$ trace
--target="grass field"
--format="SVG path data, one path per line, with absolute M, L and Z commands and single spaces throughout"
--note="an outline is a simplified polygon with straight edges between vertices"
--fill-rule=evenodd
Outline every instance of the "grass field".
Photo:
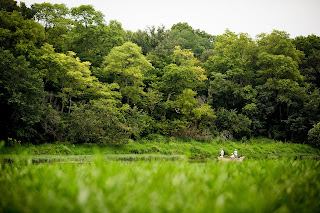
M 209 142 L 200 142 L 189 139 L 182 139 L 157 135 L 152 135 L 136 141 L 131 141 L 130 143 L 119 146 L 104 144 L 86 144 L 54 143 L 37 145 L 27 144 L 19 146 L 5 146 L 2 150 L 0 147 L 0 157 L 4 155 L 20 155 L 20 154 L 33 156 L 46 155 L 57 155 L 62 156 L 83 155 L 83 156 L 96 154 L 97 153 L 105 155 L 120 155 L 127 156 L 132 159 L 132 155 L 161 155 L 159 156 L 183 155 L 190 159 L 216 158 L 219 154 L 220 148 L 224 148 L 226 155 L 230 155 L 235 149 L 238 149 L 239 154 L 247 157 L 248 158 L 277 158 L 281 157 L 300 158 L 320 158 L 320 150 L 308 145 L 277 141 L 264 138 L 254 138 L 242 141 L 233 141 L 213 140 Z
M 60 164 L 23 164 L 19 163 L 7 164 L 0 164 L 0 212 L 235 212 L 318 212 L 320 208 L 320 162 L 316 160 L 292 160 L 283 158 L 275 160 L 265 159 L 256 160 L 250 159 L 240 163 L 227 163 L 212 161 L 205 163 L 191 163 L 187 161 L 144 161 L 130 162 L 110 161 L 103 164 L 98 156 L 93 162 L 81 164 L 70 163 Z

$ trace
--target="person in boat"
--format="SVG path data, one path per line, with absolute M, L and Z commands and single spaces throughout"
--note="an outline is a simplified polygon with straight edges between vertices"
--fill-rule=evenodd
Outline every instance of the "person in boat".
M 224 151 L 222 147 L 221 150 L 221 156 L 219 157 L 223 157 L 224 155 Z
M 235 158 L 238 158 L 238 154 L 237 149 L 235 149 L 234 154 Z
M 235 157 L 234 153 L 231 153 L 231 159 L 235 159 Z

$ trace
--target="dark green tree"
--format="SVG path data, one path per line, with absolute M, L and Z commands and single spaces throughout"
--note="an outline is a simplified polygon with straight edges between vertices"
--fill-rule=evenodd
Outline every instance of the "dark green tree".
M 12 12 L 0 11 L 0 46 L 5 49 L 9 50 L 16 56 L 23 55 L 28 56 L 43 44 L 45 36 L 44 29 L 40 24 L 31 19 L 25 20 L 19 12 L 15 11 Z
M 302 75 L 305 77 L 306 81 L 307 81 L 313 84 L 317 87 L 319 88 L 320 86 L 320 37 L 315 35 L 310 35 L 306 37 L 300 36 L 296 38 L 295 37 L 294 43 L 298 49 L 304 52 L 305 54 L 305 58 L 300 66 L 300 70 Z
M 134 33 L 128 32 L 127 35 L 129 40 L 142 48 L 142 52 L 145 56 L 146 55 L 153 50 L 166 38 L 167 34 L 167 33 L 164 26 L 159 26 L 161 27 L 156 28 L 152 26 L 143 31 L 141 30 L 136 31 L 138 32 L 132 32 Z
M 38 70 L 30 66 L 30 64 L 23 55 L 16 57 L 8 50 L 4 50 L 0 47 L 0 64 L 1 68 L 0 77 L 0 97 L 1 119 L 0 124 L 1 138 L 6 139 L 9 137 L 19 139 L 26 141 L 38 140 L 41 139 L 40 132 L 41 130 L 40 125 L 43 113 L 43 101 L 45 96 L 42 79 Z
M 71 37 L 69 34 L 73 24 L 72 20 L 68 16 L 70 13 L 69 8 L 67 8 L 65 4 L 57 4 L 43 3 L 41 4 L 32 4 L 32 8 L 35 12 L 35 19 L 45 27 L 46 42 L 54 46 L 57 52 L 62 52 L 66 53 L 67 51 L 71 49 L 71 41 L 72 43 Z
M 104 57 L 110 52 L 112 48 L 116 46 L 121 46 L 125 42 L 126 34 L 122 28 L 121 23 L 113 20 L 107 25 L 104 20 L 104 15 L 100 11 L 96 11 L 91 5 L 83 5 L 76 8 L 72 8 L 71 11 L 72 18 L 75 22 L 75 26 L 71 30 L 70 34 L 72 38 L 72 51 L 76 52 L 79 58 L 83 61 L 90 61 L 93 67 L 100 67 Z

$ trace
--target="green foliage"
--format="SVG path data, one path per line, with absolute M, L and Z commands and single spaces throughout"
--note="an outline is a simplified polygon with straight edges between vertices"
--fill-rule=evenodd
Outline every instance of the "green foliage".
M 216 121 L 216 125 L 219 131 L 228 131 L 231 135 L 237 139 L 239 139 L 246 136 L 250 136 L 251 132 L 250 127 L 252 121 L 244 115 L 242 114 L 237 114 L 236 110 L 231 110 L 229 111 L 223 108 L 222 108 L 217 111 L 216 116 L 217 114 Z
M 141 48 L 131 42 L 127 42 L 121 46 L 113 48 L 109 55 L 104 60 L 103 70 L 99 70 L 96 74 L 102 82 L 113 82 L 118 83 L 120 87 L 119 91 L 126 99 L 126 103 L 129 104 L 131 100 L 135 105 L 141 101 L 142 95 L 144 95 L 143 88 L 144 84 L 143 83 L 144 74 L 153 67 L 141 53 Z
M 318 123 L 317 124 L 313 126 L 313 128 L 309 130 L 308 135 L 308 139 L 309 143 L 317 147 L 319 147 L 320 145 L 320 122 Z
M 228 212 L 233 211 L 235 205 L 240 212 L 264 212 L 285 211 L 314 212 L 319 209 L 319 165 L 314 161 L 273 160 L 247 161 L 240 164 L 234 163 L 204 163 L 192 164 L 184 162 L 138 162 L 134 163 L 112 162 L 103 165 L 98 159 L 89 164 L 59 164 L 1 165 L 0 176 L 2 183 L 0 189 L 6 196 L 0 196 L 0 208 L 6 212 L 34 211 L 38 210 L 60 212 L 64 211 L 91 212 L 109 211 L 120 212 L 124 210 L 131 212 L 150 212 L 154 211 L 175 212 L 189 211 L 194 212 L 207 212 L 213 209 L 220 212 Z
M 273 78 L 282 79 L 290 79 L 294 81 L 302 81 L 302 77 L 298 69 L 298 64 L 290 57 L 283 55 L 272 55 L 265 52 L 262 52 L 258 57 L 258 65 L 260 66 L 260 70 L 258 72 L 260 78 L 265 79 Z
M 37 4 L 37 3 L 32 5 L 32 7 L 35 11 L 35 19 L 44 26 L 46 30 L 57 26 L 66 19 L 67 14 L 69 13 L 69 9 L 67 8 L 65 4 L 56 4 L 52 5 L 51 3 L 47 3 Z
M 116 105 L 108 100 L 102 100 L 94 101 L 86 105 L 74 106 L 70 115 L 68 129 L 68 140 L 75 143 L 79 142 L 112 143 L 118 144 L 125 143 L 131 133 L 131 129 L 124 116 L 122 115 L 121 110 L 116 107 Z
M 181 138 L 177 137 L 169 137 L 157 134 L 150 134 L 145 137 L 141 137 L 135 141 L 129 139 L 127 143 L 122 145 L 106 143 L 82 143 L 74 144 L 66 142 L 47 143 L 43 144 L 35 145 L 27 143 L 21 143 L 21 145 L 9 146 L 6 145 L 0 152 L 2 159 L 9 159 L 17 156 L 16 155 L 26 154 L 34 158 L 50 159 L 55 155 L 57 156 L 53 157 L 59 161 L 68 160 L 63 158 L 65 155 L 69 155 L 71 160 L 76 157 L 80 159 L 85 157 L 90 159 L 90 155 L 99 153 L 107 157 L 111 155 L 117 155 L 121 156 L 129 154 L 170 155 L 176 156 L 181 155 L 190 156 L 192 150 L 194 150 L 192 159 L 203 159 L 203 156 L 208 159 L 212 159 L 216 160 L 216 157 L 220 155 L 219 151 L 222 146 L 227 155 L 231 153 L 237 148 L 239 154 L 248 158 L 260 159 L 277 158 L 293 158 L 298 159 L 319 158 L 320 154 L 320 150 L 307 144 L 301 144 L 276 141 L 266 138 L 255 138 L 236 140 L 224 140 L 219 136 L 207 142 L 201 142 L 185 137 Z M 210 153 L 210 157 L 206 154 Z M 195 158 L 196 154 L 199 158 Z
M 72 38 L 72 43 L 71 48 L 74 52 L 78 53 L 78 56 L 84 61 L 90 61 L 94 67 L 99 67 L 103 63 L 104 57 L 108 55 L 113 47 L 120 46 L 125 42 L 125 32 L 122 28 L 121 23 L 114 21 L 110 21 L 108 25 L 106 24 L 93 25 L 88 27 L 84 27 L 83 25 L 76 25 L 69 34 Z
M 10 147 L 21 146 L 21 140 L 13 139 L 12 138 L 8 138 L 6 142 L 5 143 L 6 146 Z
M 92 65 L 96 67 L 100 66 L 103 61 L 104 57 L 107 56 L 113 47 L 122 45 L 125 41 L 125 32 L 122 28 L 121 23 L 114 20 L 110 21 L 108 26 L 106 23 L 105 25 L 104 16 L 101 12 L 94 9 L 92 5 L 82 5 L 78 7 L 71 8 L 70 14 L 75 23 L 75 25 L 71 30 L 69 34 L 72 38 L 72 45 L 71 49 L 78 54 L 82 61 L 90 61 Z
M 312 83 L 316 85 L 319 89 L 320 85 L 320 63 L 319 65 L 320 57 L 320 37 L 315 35 L 310 35 L 306 37 L 300 36 L 296 38 L 295 37 L 294 43 L 298 49 L 304 52 L 306 56 L 305 60 L 303 60 L 302 64 L 300 69 L 302 74 L 304 75 L 307 81 Z
M 71 28 L 72 22 L 68 17 L 69 13 L 70 13 L 69 8 L 67 8 L 65 4 L 57 4 L 44 3 L 40 4 L 32 4 L 32 8 L 35 12 L 34 18 L 45 27 L 46 38 L 46 42 L 47 42 L 54 46 L 56 51 L 61 52 L 66 52 L 70 50 L 71 44 L 71 38 L 68 34 Z
M 43 83 L 38 71 L 38 70 L 31 66 L 24 56 L 15 57 L 9 50 L 0 49 L 0 65 L 2 68 L 0 76 L 0 83 L 1 99 L 0 103 L 1 107 L 1 117 L 0 126 L 1 136 L 4 140 L 8 137 L 27 140 L 38 139 L 37 130 L 37 126 L 41 121 L 43 110 L 42 102 L 44 97 L 43 87 Z
M 207 79 L 205 74 L 205 70 L 197 65 L 197 61 L 194 57 L 192 52 L 188 50 L 182 50 L 178 45 L 175 49 L 173 56 L 175 62 L 167 66 L 163 70 L 163 74 L 159 82 L 154 84 L 154 86 L 167 95 L 167 102 L 169 101 L 172 95 L 180 95 L 183 90 L 188 88 L 193 89 L 199 86 L 199 84 Z
M 156 29 L 153 25 L 153 27 L 149 27 L 144 31 L 139 30 L 136 32 L 128 32 L 127 35 L 130 41 L 136 44 L 142 48 L 142 53 L 145 55 L 150 52 L 154 49 L 167 37 L 167 33 L 164 27 L 165 26 L 161 26 Z
M 243 97 L 244 91 L 245 89 L 247 93 L 256 92 L 252 86 L 254 78 L 255 80 L 256 58 L 258 50 L 257 44 L 246 34 L 235 34 L 227 30 L 223 35 L 217 36 L 212 54 L 203 65 L 208 72 L 211 80 L 208 89 L 209 101 L 216 108 L 222 107 L 240 110 L 244 106 L 244 102 L 249 103 L 254 100 L 248 100 L 247 97 Z M 251 92 L 249 89 L 251 85 Z
M 298 50 L 303 51 L 304 55 L 305 53 L 306 57 L 308 57 L 312 54 L 314 50 L 320 50 L 320 37 L 313 34 L 311 35 L 306 36 L 308 37 L 300 36 L 296 37 L 293 42 Z
M 0 13 L 0 46 L 5 49 L 11 51 L 15 56 L 22 55 L 28 56 L 31 52 L 35 51 L 36 48 L 42 46 L 45 36 L 43 27 L 38 23 L 31 19 L 24 20 L 24 19 L 18 11 L 8 12 L 2 10 Z
M 0 60 L 2 71 L 0 75 L 0 105 L 2 110 L 0 125 L 0 139 L 5 140 L 9 137 L 37 143 L 48 141 L 96 142 L 121 144 L 148 134 L 159 133 L 170 136 L 190 137 L 202 141 L 209 141 L 220 133 L 220 138 L 240 138 L 252 135 L 301 142 L 305 142 L 312 125 L 320 121 L 320 71 L 320 40 L 318 36 L 313 35 L 291 39 L 288 33 L 275 30 L 269 34 L 263 33 L 253 39 L 245 33 L 236 34 L 228 30 L 222 35 L 214 36 L 193 28 L 187 23 L 176 23 L 168 31 L 163 27 L 151 27 L 143 31 L 132 32 L 123 30 L 121 23 L 114 20 L 106 22 L 103 14 L 90 5 L 83 5 L 69 9 L 65 4 L 37 3 L 28 8 L 23 2 L 18 6 L 14 0 L 0 2 Z
M 97 25 L 101 24 L 104 20 L 103 21 L 104 15 L 99 11 L 95 11 L 95 10 L 92 5 L 82 5 L 78 7 L 71 8 L 71 14 L 75 20 L 76 20 L 79 25 L 83 25 L 86 28 L 92 25 Z
M 210 35 L 203 31 L 195 30 L 190 26 L 186 23 L 178 23 L 172 26 L 171 30 L 165 31 L 164 33 L 164 29 L 157 30 L 159 32 L 150 38 L 157 41 L 158 45 L 151 50 L 148 54 L 148 57 L 151 61 L 153 65 L 157 68 L 163 69 L 166 66 L 172 63 L 173 61 L 172 55 L 176 46 L 180 46 L 183 49 L 187 49 L 194 53 L 195 57 L 199 58 L 204 51 L 212 48 L 215 36 Z
M 199 57 L 205 49 L 213 48 L 212 47 L 212 43 L 214 39 L 214 36 L 210 35 L 203 31 L 197 30 L 199 29 L 195 30 L 187 23 L 178 23 L 173 25 L 170 31 L 167 31 L 167 37 L 164 38 L 159 46 L 161 46 L 169 50 L 174 48 L 176 46 L 180 46 L 184 49 L 189 49 L 193 52 L 195 53 L 196 57 Z
M 73 106 L 71 112 L 67 125 L 68 133 L 66 139 L 74 143 L 92 143 L 119 144 L 127 143 L 130 138 L 139 138 L 141 134 L 148 134 L 152 129 L 152 119 L 143 112 L 138 110 L 137 107 L 131 109 L 127 104 L 119 108 L 119 104 L 113 102 L 112 100 L 101 99 L 99 100 L 92 101 L 88 104 L 84 104 L 77 106 Z
M 0 3 L 0 10 L 3 10 L 8 12 L 17 11 L 19 10 L 19 7 L 17 6 L 17 2 L 13 0 L 1 0 Z
M 265 52 L 272 55 L 283 55 L 292 58 L 292 60 L 298 62 L 296 63 L 300 63 L 304 55 L 303 52 L 300 51 L 296 49 L 292 39 L 290 39 L 289 35 L 287 32 L 275 30 L 273 32 L 269 34 L 263 33 L 257 36 L 258 38 L 258 44 L 262 52 Z

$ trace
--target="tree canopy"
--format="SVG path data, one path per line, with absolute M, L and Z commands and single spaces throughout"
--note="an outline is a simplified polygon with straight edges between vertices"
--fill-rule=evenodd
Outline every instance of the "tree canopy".
M 318 147 L 317 141 L 320 117 L 320 37 L 315 35 L 302 36 L 292 39 L 287 32 L 275 30 L 270 33 L 262 33 L 253 39 L 246 33 L 237 34 L 227 29 L 222 35 L 211 35 L 201 30 L 192 28 L 188 23 L 178 23 L 169 28 L 151 26 L 145 30 L 127 31 L 122 28 L 122 24 L 114 20 L 106 21 L 103 14 L 90 5 L 69 8 L 64 4 L 54 4 L 48 3 L 34 4 L 29 8 L 23 3 L 17 4 L 14 0 L 0 1 L 0 91 L 1 119 L 0 123 L 1 139 L 14 138 L 28 142 L 40 143 L 46 141 L 70 141 L 74 143 L 92 142 L 121 144 L 148 134 L 160 134 L 179 137 L 189 137 L 199 140 L 209 140 L 214 137 L 243 139 L 253 136 L 264 136 L 276 139 L 310 143 Z

